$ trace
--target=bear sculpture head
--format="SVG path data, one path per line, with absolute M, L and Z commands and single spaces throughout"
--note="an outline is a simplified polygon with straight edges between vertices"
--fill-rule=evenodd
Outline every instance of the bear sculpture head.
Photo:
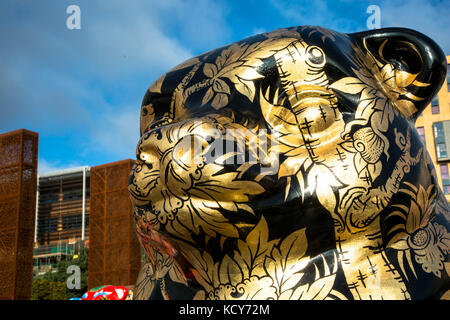
M 136 299 L 404 299 L 441 298 L 449 288 L 450 215 L 448 205 L 439 188 L 431 160 L 414 127 L 414 120 L 429 103 L 442 84 L 446 70 L 446 59 L 440 48 L 428 37 L 412 30 L 393 28 L 346 34 L 314 26 L 301 26 L 260 34 L 187 60 L 162 76 L 147 89 L 141 108 L 141 137 L 137 147 L 137 160 L 130 177 L 129 189 L 134 203 L 137 233 L 148 259 L 141 271 L 134 293 Z

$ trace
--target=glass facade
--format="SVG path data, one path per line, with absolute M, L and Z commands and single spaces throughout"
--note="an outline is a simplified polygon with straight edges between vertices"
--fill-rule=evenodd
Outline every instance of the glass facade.
M 424 144 L 432 159 L 439 180 L 440 188 L 445 194 L 446 199 L 450 202 L 450 113 L 450 55 L 446 55 L 446 83 L 440 89 L 432 99 L 426 108 L 423 113 L 419 114 L 416 120 L 415 125 L 417 132 L 417 136 Z
M 450 128 L 450 121 L 446 121 L 444 122 L 439 122 L 433 123 L 433 130 L 435 142 L 436 149 L 436 153 L 437 161 L 445 161 L 450 160 L 448 146 L 449 145 L 448 141 L 450 137 L 446 137 L 446 131 L 448 132 Z
M 447 66 L 447 90 L 450 91 L 450 66 L 448 63 Z
M 440 112 L 438 100 L 438 97 L 436 96 L 432 99 L 431 106 L 432 114 L 439 114 Z
M 441 164 L 440 166 L 440 170 L 443 188 L 443 192 L 446 194 L 450 194 L 450 183 L 448 169 L 448 164 Z
M 446 145 L 443 143 L 439 143 L 436 148 L 438 159 L 443 158 L 447 158 L 447 152 Z
M 424 127 L 417 127 L 417 131 L 420 137 L 420 138 L 424 145 L 426 145 L 425 134 Z

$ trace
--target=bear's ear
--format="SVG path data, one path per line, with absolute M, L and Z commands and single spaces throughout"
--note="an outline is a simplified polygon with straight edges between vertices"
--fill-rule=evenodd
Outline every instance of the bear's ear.
M 384 66 L 391 65 L 382 72 L 382 77 L 385 81 L 388 77 L 394 78 L 395 82 L 391 81 L 386 83 L 391 84 L 388 90 L 393 90 L 394 94 L 398 99 L 396 105 L 400 112 L 408 119 L 415 119 L 430 102 L 442 85 L 445 79 L 446 71 L 446 58 L 440 47 L 432 40 L 426 36 L 416 31 L 403 28 L 386 28 L 350 34 L 361 49 L 366 51 Z

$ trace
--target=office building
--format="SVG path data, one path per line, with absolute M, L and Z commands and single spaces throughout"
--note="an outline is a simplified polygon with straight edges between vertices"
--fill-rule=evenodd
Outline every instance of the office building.
M 449 71 L 450 56 L 447 56 L 447 78 L 444 84 L 439 91 L 430 104 L 417 119 L 415 126 L 422 140 L 425 144 L 432 159 L 435 167 L 439 183 L 448 201 L 450 202 L 450 181 L 449 177 L 450 163 L 450 98 L 449 94 L 450 86 L 450 69 Z
M 88 229 L 89 223 L 90 199 L 89 194 L 90 168 L 86 166 L 75 168 L 61 170 L 39 175 L 38 179 L 35 233 L 34 241 L 35 245 L 33 258 L 34 260 L 34 274 L 39 275 L 55 267 L 57 263 L 67 255 L 73 255 L 82 247 L 86 245 L 89 237 Z

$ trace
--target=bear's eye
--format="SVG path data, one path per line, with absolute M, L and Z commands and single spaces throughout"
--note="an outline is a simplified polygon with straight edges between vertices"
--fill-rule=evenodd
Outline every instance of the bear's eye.
M 325 63 L 325 59 L 324 52 L 319 47 L 315 46 L 312 46 L 307 49 L 306 55 L 307 53 L 307 61 L 312 65 L 315 67 L 320 67 L 324 65 Z
M 303 113 L 296 118 L 300 123 L 300 129 L 306 133 L 310 135 L 316 134 L 326 130 L 333 125 L 336 120 L 333 110 L 328 103 L 324 103 L 321 101 L 312 101 L 311 105 L 305 108 Z
M 292 113 L 303 137 L 309 140 L 313 140 L 322 139 L 322 140 L 333 139 L 338 136 L 343 129 L 343 124 L 342 117 L 337 107 L 337 99 L 332 92 L 323 87 L 315 85 L 297 85 L 295 88 L 288 91 L 290 105 Z

